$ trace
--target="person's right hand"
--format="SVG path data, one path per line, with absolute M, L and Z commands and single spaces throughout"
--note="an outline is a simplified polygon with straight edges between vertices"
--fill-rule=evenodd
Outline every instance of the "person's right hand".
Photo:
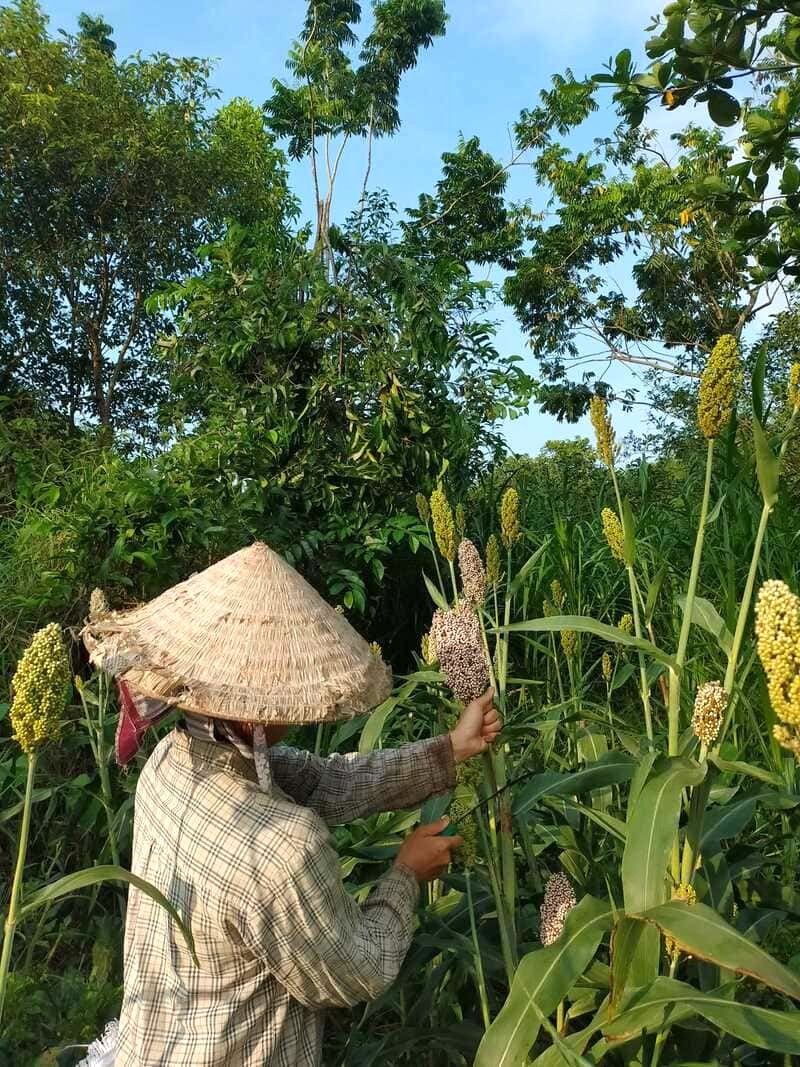
M 411 870 L 419 882 L 432 881 L 445 872 L 451 861 L 451 852 L 463 843 L 463 838 L 459 836 L 440 836 L 450 820 L 445 817 L 434 823 L 420 826 L 409 835 L 400 848 L 395 862 Z

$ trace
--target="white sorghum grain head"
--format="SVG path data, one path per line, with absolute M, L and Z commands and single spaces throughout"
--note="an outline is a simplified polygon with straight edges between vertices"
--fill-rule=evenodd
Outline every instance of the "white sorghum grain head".
M 454 609 L 445 611 L 440 609 L 435 612 L 431 629 L 431 635 L 440 667 L 453 694 L 462 702 L 467 703 L 483 693 L 488 688 L 489 680 L 479 621 L 472 606 L 467 601 L 460 601 Z
M 728 699 L 727 695 L 720 681 L 714 681 L 703 684 L 697 691 L 691 724 L 693 732 L 698 739 L 708 747 L 717 739 L 722 722 Z
M 482 560 L 474 543 L 470 540 L 465 539 L 460 542 L 458 549 L 458 561 L 463 593 L 466 600 L 475 605 L 484 604 L 486 593 L 486 576 Z
M 546 946 L 553 944 L 561 935 L 568 912 L 576 905 L 576 898 L 572 885 L 567 877 L 562 871 L 551 876 L 546 883 L 543 900 L 540 910 L 540 939 L 542 944 Z

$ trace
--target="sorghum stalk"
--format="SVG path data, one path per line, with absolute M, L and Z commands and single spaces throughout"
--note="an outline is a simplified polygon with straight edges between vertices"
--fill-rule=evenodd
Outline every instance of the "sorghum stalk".
M 497 912 L 502 952 L 509 988 L 511 987 L 516 968 L 516 953 L 509 936 L 506 908 L 494 858 L 489 843 L 481 810 L 479 806 L 475 810 L 475 817 L 479 828 Z
M 491 1022 L 486 986 L 481 954 L 477 932 L 471 884 L 471 872 L 466 869 L 465 874 L 467 900 L 470 922 L 470 927 L 473 949 L 476 981 L 481 1007 L 484 1030 L 488 1030 Z
M 701 561 L 710 496 L 715 437 L 707 440 L 707 452 L 704 488 L 693 556 L 675 660 L 678 670 L 670 668 L 670 678 L 668 716 L 669 742 L 668 755 L 678 756 L 681 675 L 685 660 Z
M 2 1023 L 3 1009 L 9 974 L 12 949 L 18 920 L 23 879 L 30 829 L 32 800 L 37 754 L 35 750 L 27 754 L 28 765 L 25 795 L 23 803 L 22 818 L 18 846 L 17 858 L 12 885 L 8 911 L 5 922 L 2 951 L 0 955 L 0 1023 Z
M 118 842 L 114 824 L 114 814 L 113 797 L 108 767 L 109 754 L 105 739 L 105 716 L 108 700 L 108 682 L 106 674 L 102 671 L 98 677 L 98 689 L 97 722 L 93 720 L 85 696 L 83 683 L 76 677 L 75 684 L 83 709 L 91 749 L 97 766 L 101 784 L 101 797 L 106 818 L 110 849 L 113 863 L 119 867 L 120 859 Z

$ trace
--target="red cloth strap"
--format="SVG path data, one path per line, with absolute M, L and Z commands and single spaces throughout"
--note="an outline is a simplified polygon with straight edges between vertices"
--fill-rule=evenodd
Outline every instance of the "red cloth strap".
M 120 711 L 115 740 L 115 752 L 117 765 L 126 766 L 139 750 L 144 734 L 171 710 L 170 704 L 134 693 L 123 679 L 117 679 Z

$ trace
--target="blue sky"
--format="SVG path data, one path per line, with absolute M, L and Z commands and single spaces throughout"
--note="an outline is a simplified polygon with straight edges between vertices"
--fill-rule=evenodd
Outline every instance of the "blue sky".
M 379 143 L 374 152 L 371 187 L 385 187 L 400 208 L 415 205 L 418 193 L 432 189 L 440 173 L 440 154 L 455 147 L 459 134 L 480 136 L 482 146 L 504 161 L 511 156 L 510 128 L 522 108 L 534 106 L 552 74 L 570 67 L 578 76 L 599 70 L 608 57 L 627 46 L 639 52 L 650 17 L 663 6 L 663 0 L 576 0 L 555 4 L 534 0 L 448 0 L 450 20 L 446 37 L 422 55 L 419 65 L 404 81 L 399 102 L 403 126 L 395 138 Z M 103 15 L 114 27 L 119 55 L 157 51 L 214 58 L 217 62 L 213 81 L 224 99 L 243 95 L 261 104 L 270 94 L 272 77 L 284 77 L 286 54 L 302 23 L 306 4 L 300 0 L 51 0 L 42 0 L 53 30 L 73 30 L 80 11 Z M 587 420 L 569 427 L 535 410 L 507 426 L 508 443 L 517 451 L 535 453 L 548 439 L 590 435 Z M 364 164 L 363 146 L 355 145 L 343 168 L 333 211 L 341 218 L 357 200 Z M 510 314 L 499 305 L 495 316 L 502 321 L 498 341 L 504 351 L 523 355 L 532 374 L 536 369 L 523 335 Z M 534 205 L 543 206 L 543 192 L 536 187 L 529 168 L 515 167 L 510 174 L 509 195 L 516 200 L 532 198 Z M 585 127 L 586 142 L 613 127 L 614 113 L 609 107 L 597 113 Z M 305 166 L 297 167 L 292 184 L 306 198 L 311 185 Z M 640 425 L 640 412 L 616 416 L 618 434 Z M 618 368 L 607 379 L 619 387 L 632 380 Z

